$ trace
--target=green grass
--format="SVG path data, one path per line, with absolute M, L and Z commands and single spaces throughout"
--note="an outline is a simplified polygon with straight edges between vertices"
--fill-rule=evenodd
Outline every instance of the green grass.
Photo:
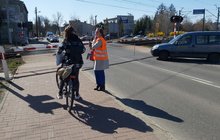
M 2 91 L 0 91 L 0 104 L 2 101 L 5 93 Z
M 1 81 L 0 84 L 0 103 L 1 103 L 5 94 L 3 90 L 3 85 Z
M 16 74 L 15 73 L 17 69 L 20 65 L 24 64 L 24 62 L 22 58 L 22 57 L 18 58 L 13 58 L 7 59 L 7 61 L 8 67 L 12 74 Z

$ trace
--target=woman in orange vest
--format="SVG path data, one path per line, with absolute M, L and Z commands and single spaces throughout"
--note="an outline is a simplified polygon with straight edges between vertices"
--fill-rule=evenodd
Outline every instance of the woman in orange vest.
M 109 62 L 107 50 L 106 42 L 104 38 L 103 28 L 96 28 L 95 35 L 94 40 L 93 38 L 92 46 L 89 48 L 94 50 L 93 60 L 94 58 L 94 72 L 96 80 L 96 84 L 97 84 L 96 88 L 94 88 L 94 90 L 103 91 L 105 91 L 105 74 L 104 70 L 109 68 Z

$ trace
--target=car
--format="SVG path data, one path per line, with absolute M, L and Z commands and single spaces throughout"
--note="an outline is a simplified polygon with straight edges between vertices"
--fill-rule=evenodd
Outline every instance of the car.
M 54 34 L 53 32 L 47 32 L 46 34 L 46 38 L 47 37 L 51 35 L 55 35 Z
M 133 37 L 130 35 L 125 35 L 120 38 L 121 39 L 127 39 Z
M 81 41 L 90 41 L 94 38 L 93 37 L 88 35 L 83 35 L 85 36 L 80 37 Z
M 50 42 L 59 42 L 59 37 L 54 35 L 49 35 L 51 36 L 48 36 L 47 40 Z
M 106 40 L 110 40 L 111 39 L 110 34 L 107 34 L 105 37 Z
M 152 55 L 157 57 L 161 60 L 168 60 L 168 58 L 178 57 L 189 58 L 205 58 L 209 61 L 213 63 L 219 63 L 220 61 L 220 31 L 198 31 L 196 32 L 190 32 L 183 34 L 177 36 L 167 43 L 158 44 L 152 47 L 151 52 Z
M 139 39 L 143 38 L 143 35 L 137 35 L 132 38 L 134 39 Z

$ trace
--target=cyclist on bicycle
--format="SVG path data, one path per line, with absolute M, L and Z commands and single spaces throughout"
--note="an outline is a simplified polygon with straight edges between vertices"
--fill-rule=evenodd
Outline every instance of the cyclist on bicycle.
M 75 99 L 79 99 L 81 98 L 79 94 L 79 71 L 83 64 L 82 54 L 84 53 L 86 49 L 83 44 L 82 42 L 76 34 L 74 28 L 70 25 L 66 27 L 64 31 L 65 32 L 64 39 L 62 43 L 62 45 L 59 49 L 57 53 L 60 54 L 64 51 L 65 51 L 65 54 L 62 63 L 62 65 L 70 65 L 74 64 L 74 69 L 72 69 L 72 75 L 74 72 L 74 76 L 76 76 L 76 95 Z M 58 99 L 62 99 L 63 93 L 62 93 L 64 85 L 64 79 L 61 78 L 61 84 L 60 82 L 59 92 L 57 96 Z

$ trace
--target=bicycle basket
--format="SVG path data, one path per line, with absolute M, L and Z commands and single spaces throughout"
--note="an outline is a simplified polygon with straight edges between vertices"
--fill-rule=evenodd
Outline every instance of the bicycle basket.
M 71 74 L 72 70 L 72 66 L 68 66 L 70 67 L 66 67 L 62 75 L 62 78 L 65 79 Z
M 61 68 L 57 71 L 57 75 L 60 75 L 61 76 L 65 70 L 65 68 Z

